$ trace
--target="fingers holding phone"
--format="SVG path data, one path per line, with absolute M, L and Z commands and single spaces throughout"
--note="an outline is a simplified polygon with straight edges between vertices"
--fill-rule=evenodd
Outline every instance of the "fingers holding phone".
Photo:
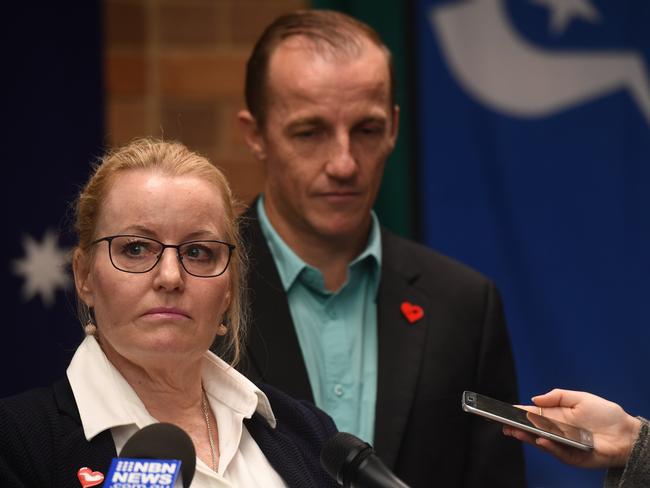
M 576 466 L 585 467 L 589 466 L 594 455 L 594 450 L 587 451 L 566 445 L 547 438 L 538 436 L 512 426 L 504 425 L 502 430 L 504 435 L 512 437 L 532 445 L 554 456 L 564 463 Z
M 573 447 L 577 449 L 588 451 L 593 448 L 593 437 L 589 431 L 549 418 L 542 416 L 528 409 L 523 409 L 477 393 L 465 391 L 463 395 L 462 406 L 465 411 L 505 424 L 528 433 L 535 437 L 544 437 Z
M 579 451 L 550 440 L 541 438 L 516 428 L 505 428 L 503 433 L 534 445 L 552 454 L 565 463 L 581 467 L 596 468 L 622 467 L 626 464 L 641 426 L 640 420 L 627 414 L 619 405 L 590 393 L 556 389 L 543 395 L 533 397 L 534 406 L 523 406 L 524 409 L 533 414 L 542 406 L 544 417 L 570 423 L 592 432 L 594 448 L 591 452 Z

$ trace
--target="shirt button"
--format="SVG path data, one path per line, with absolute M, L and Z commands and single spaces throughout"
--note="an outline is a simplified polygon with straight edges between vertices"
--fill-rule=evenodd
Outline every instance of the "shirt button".
M 337 384 L 334 387 L 334 393 L 337 397 L 341 397 L 343 395 L 344 391 L 344 390 L 342 386 L 343 385 Z

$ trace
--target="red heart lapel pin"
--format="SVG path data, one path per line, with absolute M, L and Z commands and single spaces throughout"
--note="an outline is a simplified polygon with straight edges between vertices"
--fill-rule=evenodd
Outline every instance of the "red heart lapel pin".
M 96 486 L 100 484 L 104 481 L 104 476 L 101 472 L 97 471 L 93 471 L 87 467 L 83 467 L 78 470 L 77 475 L 82 487 L 85 488 Z
M 400 307 L 401 312 L 409 323 L 413 324 L 423 318 L 424 314 L 424 310 L 421 306 L 405 301 L 403 301 Z

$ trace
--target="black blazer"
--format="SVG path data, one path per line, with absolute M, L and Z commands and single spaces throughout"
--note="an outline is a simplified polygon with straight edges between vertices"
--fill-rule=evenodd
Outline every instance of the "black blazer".
M 399 237 L 382 228 L 381 234 L 382 252 L 381 277 L 377 300 L 378 310 L 378 376 L 374 448 L 386 465 L 412 487 L 525 487 L 523 453 L 519 442 L 503 436 L 499 426 L 463 412 L 460 405 L 463 390 L 471 390 L 513 403 L 518 399 L 513 357 L 498 292 L 493 283 L 475 271 L 425 247 Z M 261 231 L 255 204 L 242 216 L 243 239 L 249 247 L 250 264 L 248 280 L 251 304 L 251 328 L 249 332 L 247 355 L 241 366 L 242 371 L 254 380 L 261 380 L 277 387 L 294 397 L 313 401 L 313 396 L 285 293 L 269 248 Z M 413 325 L 408 322 L 399 309 L 404 301 L 421 306 L 425 316 Z
M 76 472 L 83 467 L 88 467 L 105 475 L 116 452 L 112 437 L 108 430 L 99 434 L 89 442 L 85 439 L 77 406 L 68 381 L 64 378 L 52 387 L 37 389 L 0 401 L 0 486 L 4 488 L 80 488 Z M 258 385 L 268 397 L 278 424 L 274 429 L 257 413 L 245 421 L 246 427 L 274 468 L 290 487 L 334 488 L 339 485 L 320 467 L 319 456 L 323 443 L 336 432 L 333 422 L 328 416 L 307 402 L 298 402 L 268 385 Z

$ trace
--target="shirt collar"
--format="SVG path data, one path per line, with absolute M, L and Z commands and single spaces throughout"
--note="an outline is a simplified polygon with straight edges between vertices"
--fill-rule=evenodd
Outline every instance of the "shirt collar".
M 230 365 L 209 350 L 204 355 L 202 379 L 204 388 L 209 396 L 229 407 L 232 411 L 241 415 L 245 418 L 251 418 L 256 411 L 268 422 L 271 427 L 275 428 L 276 420 L 268 399 L 264 393 L 256 385 Z
M 94 336 L 87 336 L 79 346 L 67 370 L 67 374 L 78 408 L 86 439 L 89 441 L 101 432 L 115 427 L 134 424 L 139 428 L 157 422 L 147 411 L 144 405 L 130 385 L 106 357 Z M 202 375 L 205 389 L 210 398 L 222 402 L 235 412 L 249 418 L 257 410 L 273 428 L 277 424 L 266 395 L 249 380 L 211 352 L 207 350 L 204 359 Z
M 261 195 L 257 202 L 257 207 L 258 217 L 262 232 L 273 256 L 275 262 L 285 291 L 289 289 L 300 273 L 307 265 L 283 240 L 272 225 L 267 216 L 264 204 L 264 195 Z
M 272 225 L 265 211 L 264 200 L 264 195 L 261 195 L 257 202 L 257 211 L 261 229 L 270 249 L 277 267 L 284 290 L 288 291 L 303 270 L 307 268 L 320 272 L 302 260 L 285 242 Z M 381 234 L 378 219 L 374 211 L 371 211 L 371 224 L 369 236 L 366 246 L 362 252 L 350 263 L 349 268 L 367 259 L 371 261 L 375 286 L 377 289 L 379 282 L 379 273 L 381 266 Z

